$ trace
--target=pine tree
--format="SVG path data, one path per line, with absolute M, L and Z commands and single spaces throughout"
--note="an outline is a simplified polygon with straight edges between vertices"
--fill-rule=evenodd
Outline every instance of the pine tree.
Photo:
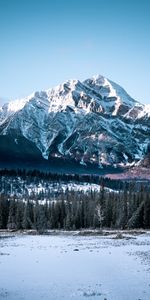
M 11 200 L 10 202 L 9 211 L 8 221 L 7 228 L 11 230 L 15 230 L 17 229 L 16 218 L 16 204 L 15 200 Z
M 32 206 L 29 200 L 28 199 L 24 206 L 24 210 L 23 215 L 22 225 L 23 229 L 31 229 L 33 228 L 32 213 L 33 215 Z
M 23 215 L 24 205 L 22 201 L 17 201 L 16 204 L 16 225 L 18 230 L 23 229 L 23 223 L 22 225 L 23 221 Z

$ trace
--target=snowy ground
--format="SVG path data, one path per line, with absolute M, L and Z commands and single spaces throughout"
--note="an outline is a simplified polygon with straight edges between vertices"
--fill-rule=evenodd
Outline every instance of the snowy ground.
M 67 235 L 63 234 L 46 236 L 17 235 L 9 238 L 0 238 L 0 299 L 17 300 L 30 300 L 34 299 L 38 300 L 42 299 L 47 300 L 78 300 L 82 299 L 97 300 L 150 300 L 150 232 L 136 236 L 132 235 L 130 239 L 113 239 L 113 236 L 79 236 L 71 234 Z

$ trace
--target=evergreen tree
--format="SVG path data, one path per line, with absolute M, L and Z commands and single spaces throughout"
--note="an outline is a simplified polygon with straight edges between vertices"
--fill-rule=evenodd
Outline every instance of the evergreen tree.
M 11 200 L 10 202 L 9 211 L 8 221 L 7 228 L 11 230 L 15 230 L 17 229 L 16 218 L 16 204 L 15 200 Z
M 23 229 L 32 229 L 34 227 L 33 222 L 33 206 L 30 202 L 28 199 L 24 206 L 24 210 L 23 215 L 22 225 Z

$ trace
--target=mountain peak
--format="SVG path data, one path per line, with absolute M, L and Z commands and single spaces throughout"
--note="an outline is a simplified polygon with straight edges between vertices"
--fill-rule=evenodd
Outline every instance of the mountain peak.
M 110 97 L 114 97 L 118 98 L 119 97 L 122 102 L 130 104 L 129 103 L 138 102 L 136 101 L 132 98 L 129 95 L 122 87 L 111 80 L 103 76 L 98 74 L 99 75 L 95 75 L 90 78 L 85 80 L 83 83 L 89 86 L 94 89 L 98 92 L 104 97 L 102 98 Z

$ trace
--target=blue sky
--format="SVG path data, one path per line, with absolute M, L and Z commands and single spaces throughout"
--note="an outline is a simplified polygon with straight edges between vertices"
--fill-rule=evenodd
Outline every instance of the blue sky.
M 146 0 L 141 1 L 139 0 L 126 1 L 122 0 L 57 0 L 53 1 L 49 0 L 0 0 L 0 97 L 18 98 L 26 96 L 36 90 L 46 89 L 54 86 L 68 79 L 77 78 L 83 80 L 95 74 L 101 74 L 123 86 L 132 97 L 144 103 L 150 103 L 149 90 L 150 66 L 150 1 Z

